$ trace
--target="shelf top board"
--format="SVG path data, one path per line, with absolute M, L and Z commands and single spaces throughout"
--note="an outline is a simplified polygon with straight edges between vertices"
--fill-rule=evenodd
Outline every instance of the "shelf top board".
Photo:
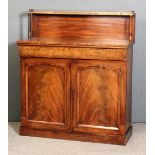
M 61 15 L 99 15 L 114 16 L 133 16 L 135 15 L 134 11 L 120 12 L 116 12 L 112 11 L 114 12 L 106 11 L 101 11 L 97 12 L 93 11 L 59 11 L 43 10 L 38 10 L 30 9 L 28 13 L 35 14 L 46 14 Z

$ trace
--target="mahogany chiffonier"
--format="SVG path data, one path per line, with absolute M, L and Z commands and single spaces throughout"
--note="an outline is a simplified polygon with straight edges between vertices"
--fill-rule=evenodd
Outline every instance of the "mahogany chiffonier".
M 131 94 L 132 66 L 132 60 L 133 46 L 135 35 L 135 12 L 129 12 L 56 12 L 48 11 L 30 10 L 28 13 L 29 24 L 28 29 L 28 39 L 17 41 L 19 51 L 21 67 L 21 118 L 20 135 L 47 137 L 62 139 L 116 144 L 125 145 L 132 134 L 131 116 L 132 92 Z

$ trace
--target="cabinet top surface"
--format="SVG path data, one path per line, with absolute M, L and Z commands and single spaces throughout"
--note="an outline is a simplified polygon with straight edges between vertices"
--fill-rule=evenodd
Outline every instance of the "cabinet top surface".
M 104 15 L 109 16 L 107 15 L 112 16 L 131 16 L 135 15 L 134 11 L 128 11 L 124 12 L 122 11 L 123 12 L 119 11 L 121 12 L 116 11 L 118 12 L 114 11 L 110 12 L 111 11 L 97 11 L 99 12 L 95 11 L 60 11 L 44 10 L 37 10 L 31 9 L 30 8 L 29 13 L 36 14 L 46 14 L 61 15 Z
M 30 38 L 26 39 L 17 41 L 17 45 L 32 46 L 56 46 L 73 47 L 89 47 L 106 48 L 128 48 L 131 43 L 129 41 L 125 40 L 107 40 L 109 39 L 102 40 L 86 39 L 68 38 L 63 39 L 51 38 Z

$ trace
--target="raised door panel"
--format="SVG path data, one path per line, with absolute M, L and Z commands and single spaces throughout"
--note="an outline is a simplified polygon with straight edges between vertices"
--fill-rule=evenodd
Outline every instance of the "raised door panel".
M 99 134 L 120 134 L 121 132 L 124 120 L 120 118 L 124 115 L 121 111 L 124 111 L 125 101 L 124 95 L 126 90 L 125 85 L 125 62 L 109 61 L 94 61 L 90 60 L 86 61 L 78 60 L 72 61 L 72 91 L 73 113 L 73 131 L 88 132 Z
M 22 123 L 23 125 L 27 125 L 28 127 L 45 128 L 50 128 L 67 129 L 69 128 L 70 120 L 70 95 L 69 97 L 70 91 L 70 73 L 69 60 L 53 59 L 36 58 L 34 59 L 29 58 L 25 59 L 22 59 L 22 86 L 23 92 L 22 107 Z

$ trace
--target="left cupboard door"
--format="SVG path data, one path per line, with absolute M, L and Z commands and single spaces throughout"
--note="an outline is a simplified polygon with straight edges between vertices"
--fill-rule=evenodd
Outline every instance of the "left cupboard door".
M 21 58 L 21 126 L 32 128 L 46 129 L 50 129 L 69 130 L 70 128 L 70 99 L 70 61 L 66 59 L 58 59 L 36 58 Z

